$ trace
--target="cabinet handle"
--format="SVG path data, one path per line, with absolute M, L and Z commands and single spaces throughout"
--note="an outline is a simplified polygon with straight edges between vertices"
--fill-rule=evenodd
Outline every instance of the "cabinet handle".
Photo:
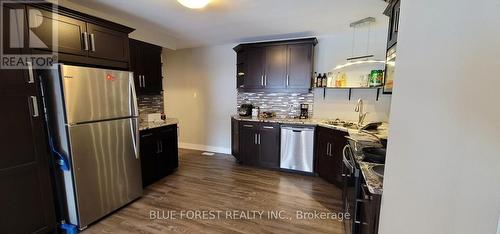
M 326 148 L 326 155 L 330 156 L 329 155 L 329 147 L 330 143 L 327 143 Z
M 399 26 L 399 22 L 400 10 L 398 10 L 396 14 L 395 25 L 396 23 L 395 27 L 395 31 L 397 34 Z
M 260 146 L 261 142 L 261 134 L 258 134 L 258 143 Z
M 91 50 L 93 52 L 95 52 L 96 48 L 95 47 L 95 39 L 94 34 L 90 34 L 90 38 Z
M 329 151 L 330 156 L 334 157 L 333 156 L 332 152 L 333 148 L 333 144 L 330 144 L 330 153 Z
M 88 39 L 88 34 L 87 32 L 83 32 L 82 35 L 83 36 L 84 50 L 87 51 L 89 50 Z
M 261 75 L 261 86 L 264 86 L 264 75 Z
M 142 75 L 143 86 L 145 89 L 146 85 L 145 80 L 145 75 Z
M 267 86 L 267 75 L 264 75 L 264 86 Z
M 160 145 L 160 153 L 164 152 L 163 151 L 163 142 L 161 141 L 159 141 Z
M 257 144 L 257 134 L 254 134 L 254 144 Z
M 253 125 L 243 125 L 243 127 L 253 128 Z
M 37 97 L 33 96 L 29 96 L 29 107 L 32 117 L 38 117 L 39 115 L 38 105 L 37 101 Z
M 152 133 L 147 133 L 149 134 L 144 134 L 140 137 L 142 138 L 149 137 L 153 135 Z
M 287 73 L 286 78 L 286 86 L 289 86 L 289 76 Z
M 26 62 L 28 71 L 28 83 L 32 84 L 33 82 L 34 84 L 34 80 L 33 67 L 32 62 Z
M 274 127 L 268 126 L 263 126 L 264 129 L 274 129 Z
M 141 88 L 143 87 L 142 76 L 143 75 L 139 75 L 139 84 Z

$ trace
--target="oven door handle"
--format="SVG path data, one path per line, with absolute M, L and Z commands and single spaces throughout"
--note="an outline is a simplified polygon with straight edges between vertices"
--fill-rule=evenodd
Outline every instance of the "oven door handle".
M 347 152 L 348 154 L 347 150 L 349 150 L 349 145 L 346 145 L 343 149 L 343 162 L 345 165 L 350 171 L 352 174 L 354 171 L 354 167 L 351 163 L 347 158 Z

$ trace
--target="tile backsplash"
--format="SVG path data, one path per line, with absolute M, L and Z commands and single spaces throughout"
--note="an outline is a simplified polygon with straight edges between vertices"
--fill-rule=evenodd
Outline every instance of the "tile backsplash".
M 275 112 L 277 117 L 282 118 L 291 117 L 300 115 L 300 104 L 309 104 L 309 117 L 312 117 L 313 111 L 314 93 L 266 93 L 262 92 L 254 93 L 247 93 L 239 92 L 237 96 L 237 107 L 241 106 L 241 104 L 252 104 L 255 106 L 260 107 L 260 111 L 262 112 L 266 111 Z
M 154 113 L 160 113 L 164 112 L 164 104 L 163 95 L 138 95 L 137 100 L 138 101 L 139 115 L 141 120 L 146 120 L 147 118 L 147 114 Z

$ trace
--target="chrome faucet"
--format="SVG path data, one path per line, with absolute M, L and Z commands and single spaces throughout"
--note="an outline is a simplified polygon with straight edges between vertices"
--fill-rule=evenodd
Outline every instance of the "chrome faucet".
M 358 122 L 357 124 L 359 129 L 360 128 L 363 126 L 364 119 L 366 118 L 367 112 L 365 113 L 363 113 L 363 101 L 360 97 L 360 99 L 358 99 L 357 104 L 354 111 L 359 113 L 358 118 Z

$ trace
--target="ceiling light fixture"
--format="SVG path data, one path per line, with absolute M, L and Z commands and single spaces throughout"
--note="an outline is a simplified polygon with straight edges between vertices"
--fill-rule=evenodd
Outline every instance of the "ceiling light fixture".
M 193 9 L 199 9 L 204 7 L 211 1 L 209 0 L 177 0 L 179 3 L 186 7 Z

